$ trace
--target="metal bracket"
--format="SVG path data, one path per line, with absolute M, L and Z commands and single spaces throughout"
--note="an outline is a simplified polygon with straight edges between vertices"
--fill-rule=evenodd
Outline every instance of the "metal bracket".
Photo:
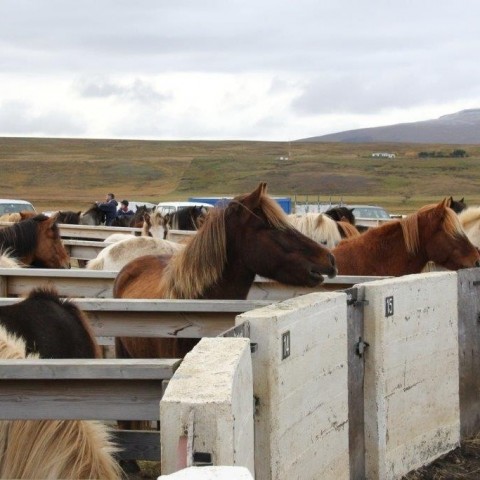
M 205 466 L 213 466 L 212 455 L 211 453 L 203 452 L 194 452 L 193 455 L 193 461 L 192 466 L 200 467 Z
M 358 290 L 354 288 L 346 290 L 345 291 L 345 292 L 347 296 L 347 305 L 352 305 L 356 307 L 359 306 L 364 306 L 369 304 L 369 300 L 362 300 L 358 299 Z
M 364 355 L 365 351 L 369 346 L 369 343 L 364 341 L 363 341 L 362 337 L 359 337 L 359 339 L 357 343 L 355 345 L 355 351 L 356 355 L 360 357 L 360 358 Z

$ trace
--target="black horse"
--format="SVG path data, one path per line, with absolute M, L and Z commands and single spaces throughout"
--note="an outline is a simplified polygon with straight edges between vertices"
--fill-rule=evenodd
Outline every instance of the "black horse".
M 460 200 L 457 201 L 453 199 L 452 195 L 450 198 L 451 202 L 450 208 L 453 210 L 458 214 L 467 208 L 467 205 L 464 200 L 464 197 Z
M 173 212 L 165 215 L 165 221 L 168 229 L 181 230 L 186 230 L 195 231 L 201 226 L 208 212 L 206 208 L 202 206 L 190 206 L 188 207 L 180 208 Z
M 338 222 L 339 221 L 345 221 L 355 226 L 355 217 L 353 213 L 354 208 L 350 208 L 343 206 L 337 206 L 333 207 L 326 211 L 324 213 L 334 220 Z
M 54 214 L 55 219 L 57 223 L 64 224 L 72 224 L 77 225 L 80 223 L 80 219 L 82 212 L 80 211 L 76 212 L 72 211 L 58 211 L 58 212 Z
M 28 353 L 38 353 L 41 358 L 101 358 L 101 352 L 85 314 L 71 300 L 60 299 L 56 291 L 50 288 L 38 288 L 31 291 L 27 298 L 16 304 L 5 306 L 0 306 L 0 323 L 9 332 L 23 339 L 26 343 Z

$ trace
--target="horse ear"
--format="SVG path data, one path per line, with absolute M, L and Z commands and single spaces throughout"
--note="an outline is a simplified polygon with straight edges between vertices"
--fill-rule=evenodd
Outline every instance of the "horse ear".
M 80 216 L 82 213 L 82 211 L 79 211 L 76 213 Z
M 465 203 L 464 198 L 463 196 L 462 199 L 458 202 L 462 203 Z
M 252 209 L 256 207 L 260 204 L 261 199 L 266 193 L 267 189 L 267 185 L 265 182 L 261 182 L 257 188 L 250 194 L 245 197 L 243 203 Z
M 449 201 L 450 199 L 450 203 L 453 202 L 453 196 L 450 196 Z
M 452 197 L 448 198 L 445 198 L 439 205 L 442 209 L 446 208 L 450 208 L 451 206 L 452 201 Z

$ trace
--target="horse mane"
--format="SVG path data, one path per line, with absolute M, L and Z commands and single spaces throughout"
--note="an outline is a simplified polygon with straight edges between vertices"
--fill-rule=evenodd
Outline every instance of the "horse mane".
M 330 248 L 332 248 L 341 241 L 341 236 L 336 223 L 330 216 L 320 213 L 308 213 L 301 215 L 289 215 L 290 222 L 296 229 L 306 236 L 310 238 L 318 243 L 323 244 Z
M 224 207 L 211 209 L 204 222 L 196 234 L 186 244 L 185 248 L 174 254 L 166 267 L 161 280 L 161 287 L 164 293 L 164 298 L 200 298 L 207 288 L 217 283 L 221 276 L 227 260 L 227 248 L 225 218 L 229 208 L 247 208 L 241 202 L 247 195 L 237 197 Z M 261 195 L 259 207 L 265 216 L 268 223 L 279 229 L 292 229 L 286 215 L 277 202 L 266 195 Z M 208 258 L 208 263 L 204 260 Z
M 58 211 L 53 215 L 55 219 L 56 222 L 66 224 L 79 224 L 80 216 L 82 212 L 66 211 Z
M 409 253 L 414 254 L 418 252 L 420 241 L 418 223 L 419 216 L 431 216 L 435 211 L 438 206 L 436 203 L 432 205 L 427 205 L 421 208 L 416 212 L 399 221 L 402 229 L 406 248 Z M 465 234 L 460 223 L 458 216 L 449 208 L 444 208 L 443 217 L 443 228 L 446 233 L 451 236 L 465 236 Z
M 37 245 L 37 230 L 39 222 L 45 221 L 49 218 L 43 214 L 39 214 L 34 217 L 22 221 L 0 230 L 0 247 L 10 247 L 13 255 L 20 257 L 29 253 Z M 58 226 L 54 224 L 53 228 L 56 228 L 58 233 Z
M 121 478 L 121 470 L 113 455 L 119 449 L 110 441 L 108 431 L 102 423 L 95 421 L 73 420 L 0 420 L 0 478 L 30 479 L 35 478 L 99 478 L 112 480 Z M 25 341 L 9 333 L 0 325 L 0 358 L 17 360 L 37 358 L 36 354 L 27 356 Z
M 12 248 L 8 248 L 4 250 L 0 250 L 0 268 L 23 268 L 24 265 L 18 259 L 13 256 Z
M 480 205 L 475 207 L 469 207 L 464 210 L 458 214 L 459 219 L 461 224 L 464 229 L 467 229 L 473 223 L 477 223 L 480 218 Z
M 354 225 L 347 221 L 342 221 L 340 220 L 336 222 L 338 227 L 343 233 L 345 238 L 355 237 L 356 236 L 360 235 L 360 233 L 356 227 Z

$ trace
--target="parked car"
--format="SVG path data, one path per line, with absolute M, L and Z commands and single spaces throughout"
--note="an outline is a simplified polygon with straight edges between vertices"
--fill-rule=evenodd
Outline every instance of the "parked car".
M 164 215 L 168 213 L 172 213 L 177 210 L 181 208 L 196 206 L 198 207 L 202 206 L 208 209 L 215 208 L 212 204 L 204 202 L 175 201 L 177 202 L 160 202 L 157 206 L 157 210 Z
M 16 213 L 22 211 L 30 211 L 37 212 L 33 206 L 30 202 L 24 200 L 6 199 L 0 199 L 0 215 L 12 213 Z
M 354 208 L 353 213 L 356 219 L 374 219 L 389 220 L 392 218 L 387 211 L 383 208 L 378 206 L 366 205 L 348 205 L 349 208 Z

